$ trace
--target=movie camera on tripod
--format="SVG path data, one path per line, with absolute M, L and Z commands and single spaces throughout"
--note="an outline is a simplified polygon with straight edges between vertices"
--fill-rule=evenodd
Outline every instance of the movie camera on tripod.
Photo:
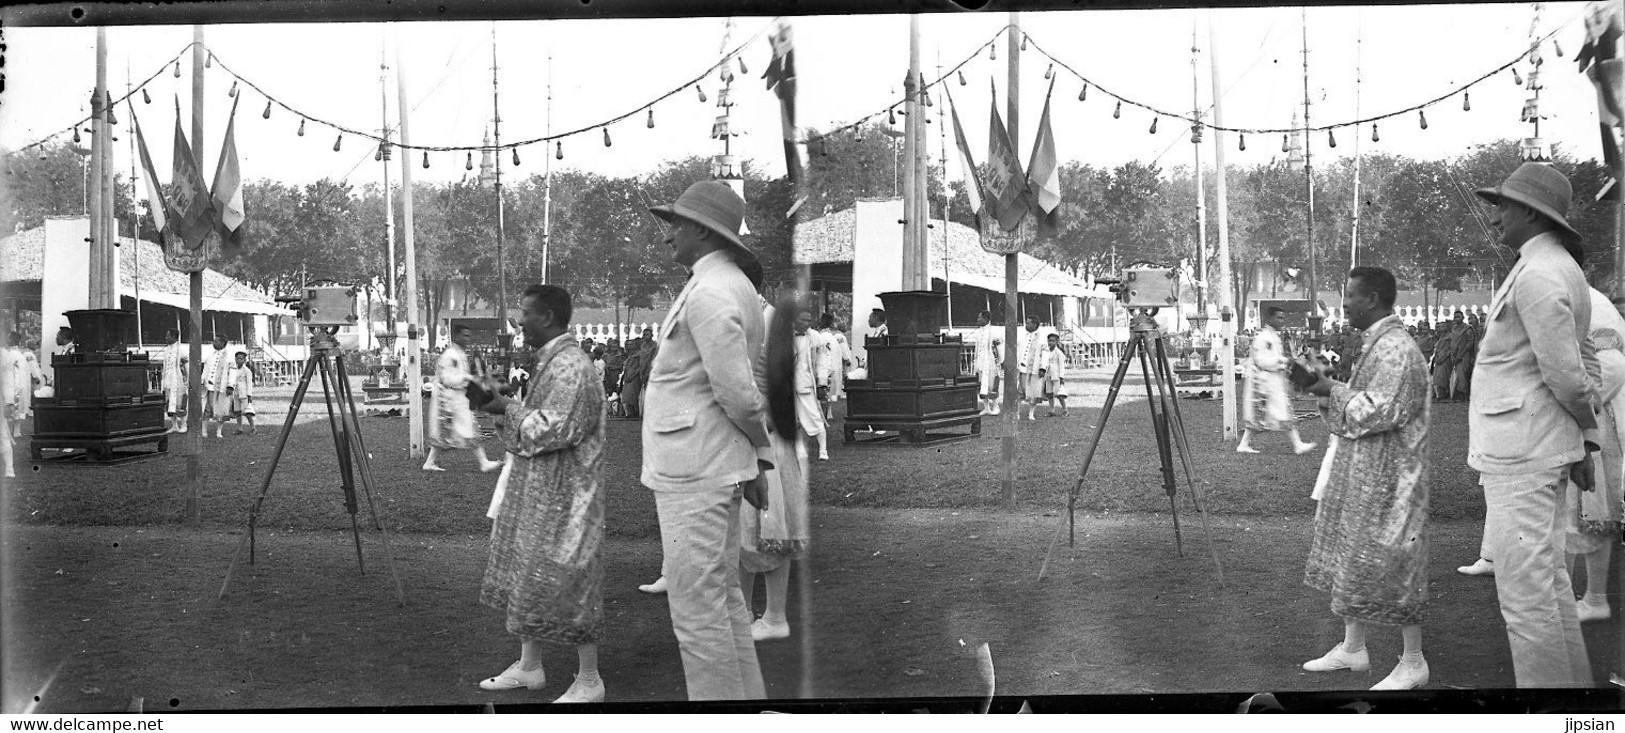
M 1180 301 L 1180 282 L 1177 270 L 1172 268 L 1143 265 L 1124 268 L 1118 278 L 1097 278 L 1094 282 L 1107 286 L 1124 306 L 1130 309 L 1176 307 Z
M 289 305 L 295 312 L 298 319 L 307 327 L 337 327 L 355 325 L 358 319 L 356 314 L 358 290 L 354 285 L 315 285 L 304 287 L 302 295 L 274 297 L 276 302 Z

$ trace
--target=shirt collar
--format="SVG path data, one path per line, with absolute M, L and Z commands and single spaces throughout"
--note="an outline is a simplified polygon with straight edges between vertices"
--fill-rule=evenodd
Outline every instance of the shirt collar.
M 1392 313 L 1373 324 L 1364 331 L 1362 338 L 1363 344 L 1368 344 L 1384 331 L 1392 326 L 1396 326 L 1404 327 L 1398 315 Z
M 1520 258 L 1525 255 L 1540 250 L 1548 250 L 1561 253 L 1567 256 L 1567 250 L 1563 247 L 1561 238 L 1554 232 L 1546 231 L 1529 238 L 1519 249 Z
M 720 249 L 711 252 L 698 259 L 691 268 L 693 275 L 697 276 L 704 272 L 713 271 L 727 264 L 732 264 L 732 258 L 730 254 Z

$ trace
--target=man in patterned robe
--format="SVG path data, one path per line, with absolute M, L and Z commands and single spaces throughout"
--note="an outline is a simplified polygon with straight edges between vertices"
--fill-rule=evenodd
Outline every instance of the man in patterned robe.
M 568 292 L 554 285 L 534 285 L 525 291 L 522 326 L 527 344 L 536 345 L 536 363 L 524 401 L 498 396 L 480 408 L 496 416 L 499 434 L 512 460 L 501 476 L 489 516 L 495 519 L 480 597 L 482 604 L 506 612 L 506 631 L 522 638 L 521 657 L 504 672 L 481 683 L 482 690 L 541 689 L 545 684 L 542 656 L 545 642 L 575 645 L 579 665 L 573 684 L 556 702 L 603 702 L 605 694 L 597 663 L 597 644 L 603 636 L 602 551 L 605 511 L 602 476 L 605 441 L 605 400 L 600 377 L 567 328 L 573 309 Z M 491 390 L 501 389 L 501 383 L 491 379 L 483 384 Z
M 1310 672 L 1370 669 L 1365 644 L 1366 625 L 1401 625 L 1404 652 L 1394 670 L 1373 690 L 1413 689 L 1427 684 L 1430 671 L 1421 650 L 1421 620 L 1427 597 L 1429 486 L 1428 453 L 1429 405 L 1426 360 L 1392 309 L 1397 290 L 1392 273 L 1380 268 L 1358 267 L 1351 271 L 1345 301 L 1351 322 L 1364 332 L 1363 353 L 1346 385 L 1322 375 L 1308 390 L 1321 397 L 1321 408 L 1333 438 L 1316 492 L 1319 503 L 1305 577 L 1306 585 L 1332 594 L 1331 611 L 1345 621 L 1345 639 L 1325 655 L 1302 665 Z

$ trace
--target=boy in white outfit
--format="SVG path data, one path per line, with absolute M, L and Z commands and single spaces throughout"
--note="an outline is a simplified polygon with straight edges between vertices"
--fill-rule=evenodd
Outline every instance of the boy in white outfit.
M 1067 396 L 1064 375 L 1068 360 L 1065 350 L 1061 348 L 1059 333 L 1048 333 L 1046 348 L 1040 358 L 1040 369 L 1039 373 L 1043 380 L 1044 396 L 1048 401 L 1048 416 L 1055 416 L 1055 402 L 1059 400 L 1061 417 L 1067 414 L 1066 404 Z
M 255 368 L 247 361 L 247 352 L 239 351 L 235 353 L 235 365 L 229 368 L 226 377 L 226 394 L 229 399 L 230 413 L 237 421 L 236 435 L 244 434 L 241 421 L 246 417 L 249 427 L 248 434 L 254 434 L 257 430 L 254 421 L 255 414 L 252 399 Z

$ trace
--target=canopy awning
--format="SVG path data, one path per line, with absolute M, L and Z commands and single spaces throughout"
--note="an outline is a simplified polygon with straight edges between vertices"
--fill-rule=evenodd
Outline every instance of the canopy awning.
M 294 315 L 293 311 L 278 304 L 222 297 L 204 297 L 203 302 L 203 310 L 209 311 L 278 316 L 287 316 Z M 189 296 L 159 291 L 142 290 L 140 294 L 140 300 L 175 307 L 186 311 L 190 308 Z M 121 295 L 135 297 L 135 293 L 121 288 Z

